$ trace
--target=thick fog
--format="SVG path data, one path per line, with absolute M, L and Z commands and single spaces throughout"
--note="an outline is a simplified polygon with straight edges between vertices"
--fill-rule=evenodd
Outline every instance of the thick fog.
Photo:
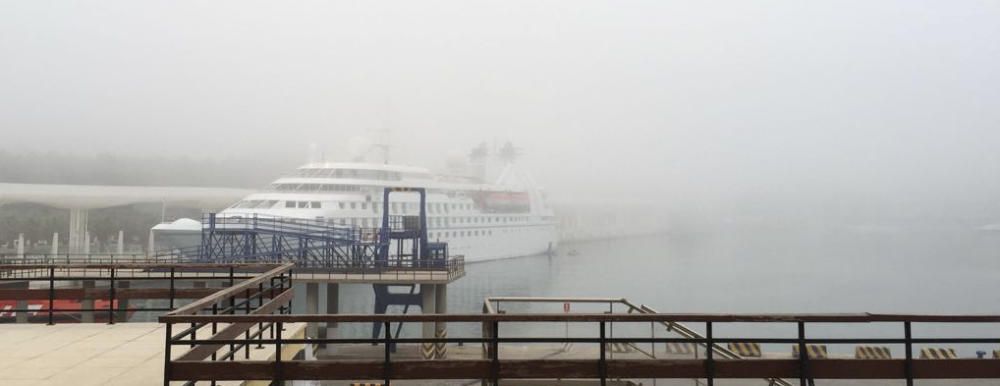
M 448 156 L 465 155 L 476 144 L 513 142 L 523 153 L 521 164 L 549 189 L 554 201 L 631 201 L 654 204 L 681 218 L 750 216 L 941 217 L 981 218 L 987 224 L 1000 218 L 1000 1 L 463 1 L 378 2 L 118 1 L 4 1 L 0 8 L 0 150 L 10 154 L 102 155 L 232 161 L 234 168 L 257 170 L 256 164 L 296 166 L 306 160 L 309 144 L 316 143 L 327 160 L 345 160 L 352 138 L 389 129 L 392 161 L 441 168 Z M 275 177 L 269 167 L 260 184 Z

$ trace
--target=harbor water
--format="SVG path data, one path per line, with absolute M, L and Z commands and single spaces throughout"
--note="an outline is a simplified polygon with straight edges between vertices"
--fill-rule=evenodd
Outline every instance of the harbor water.
M 515 296 L 620 297 L 665 313 L 896 313 L 973 314 L 996 313 L 1000 302 L 1000 291 L 995 290 L 1000 276 L 1000 232 L 984 231 L 970 225 L 929 226 L 919 224 L 907 226 L 872 226 L 805 228 L 726 227 L 707 232 L 676 233 L 617 239 L 564 243 L 555 256 L 534 256 L 468 264 L 466 276 L 449 286 L 449 313 L 479 313 L 486 296 Z M 373 300 L 371 286 L 348 285 L 341 288 L 341 313 L 370 313 Z M 810 333 L 835 337 L 839 335 L 901 337 L 901 327 L 879 325 L 868 328 L 810 327 Z M 794 337 L 795 325 L 763 326 L 732 325 L 717 329 L 722 334 L 753 334 Z M 962 336 L 975 336 L 997 326 L 966 325 L 958 326 L 934 326 L 934 332 Z M 507 309 L 540 312 L 561 312 L 560 305 L 517 307 L 513 304 Z M 349 335 L 370 331 L 357 325 L 342 332 Z M 913 327 L 916 336 L 932 327 L 918 325 Z M 972 356 L 976 347 L 959 348 Z M 415 326 L 403 330 L 418 334 Z M 399 308 L 390 308 L 391 314 L 403 311 Z M 449 327 L 461 333 L 463 326 Z

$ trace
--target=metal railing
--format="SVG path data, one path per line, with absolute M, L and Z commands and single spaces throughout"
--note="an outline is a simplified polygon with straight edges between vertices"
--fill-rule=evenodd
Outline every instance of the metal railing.
M 251 345 L 262 349 L 261 343 L 266 340 L 274 342 L 276 361 L 281 362 L 283 322 L 239 322 L 227 323 L 220 328 L 221 323 L 217 321 L 191 322 L 188 327 L 175 333 L 173 322 L 168 322 L 172 318 L 199 316 L 222 317 L 242 314 L 248 316 L 276 313 L 281 314 L 291 313 L 293 291 L 292 272 L 293 264 L 284 264 L 240 283 L 221 290 L 160 317 L 162 323 L 166 318 L 164 362 L 164 385 L 168 385 L 173 378 L 179 363 L 182 371 L 185 363 L 216 363 L 220 361 L 234 362 L 242 350 L 244 360 L 251 359 Z M 198 339 L 198 332 L 206 328 L 210 329 L 210 343 Z M 188 350 L 182 353 L 174 359 L 173 350 L 175 346 L 187 346 Z M 186 380 L 185 385 L 195 385 L 195 380 Z
M 382 379 L 387 386 L 394 379 L 482 379 L 494 385 L 501 379 L 543 379 L 566 378 L 597 379 L 603 384 L 610 379 L 705 379 L 709 386 L 717 379 L 756 378 L 763 379 L 780 378 L 799 379 L 800 386 L 810 384 L 813 379 L 905 379 L 910 386 L 915 379 L 933 378 L 946 379 L 986 378 L 1000 380 L 1000 361 L 987 359 L 914 359 L 913 344 L 1000 343 L 1000 338 L 912 337 L 913 324 L 966 323 L 1000 323 L 1000 315 L 795 314 L 672 314 L 650 313 L 614 314 L 525 314 L 499 313 L 495 314 L 402 315 L 166 315 L 159 320 L 169 325 L 183 323 L 253 323 L 257 324 L 318 323 L 384 323 L 386 333 L 381 338 L 343 338 L 289 339 L 278 332 L 275 338 L 238 339 L 223 338 L 172 340 L 171 345 L 195 345 L 254 344 L 273 347 L 276 351 L 274 361 L 211 362 L 172 360 L 165 381 L 230 380 L 269 380 L 279 383 L 286 380 L 337 380 Z M 721 358 L 709 349 L 701 359 L 635 358 L 609 358 L 608 344 L 692 342 L 706 346 L 745 341 L 791 344 L 800 348 L 798 358 L 745 360 Z M 323 360 L 309 361 L 289 360 L 278 355 L 283 344 L 307 344 L 343 345 L 359 344 L 383 345 L 384 352 L 382 358 L 366 360 Z M 816 359 L 807 355 L 806 346 L 813 344 L 905 344 L 904 359 Z M 598 345 L 598 356 L 594 359 L 543 359 L 501 358 L 501 345 L 579 343 Z M 425 344 L 484 344 L 487 348 L 485 357 L 480 359 L 455 359 L 405 360 L 393 359 L 391 347 L 400 344 Z M 704 325 L 706 333 L 703 338 L 612 337 L 608 335 L 610 323 L 698 323 Z M 437 338 L 401 338 L 390 335 L 389 324 L 398 322 L 467 323 L 482 327 L 483 336 Z M 806 336 L 807 325 L 828 324 L 892 323 L 900 327 L 899 338 L 831 338 Z M 798 334 L 795 338 L 719 337 L 713 333 L 715 327 L 735 323 L 794 324 Z M 580 337 L 540 337 L 502 336 L 501 332 L 526 323 L 570 323 L 588 326 L 594 336 Z
M 3 315 L 9 315 L 21 322 L 44 322 L 51 325 L 60 322 L 98 321 L 113 324 L 127 319 L 128 315 L 137 312 L 167 312 L 175 309 L 179 301 L 201 298 L 215 293 L 220 288 L 192 288 L 180 285 L 183 281 L 222 282 L 231 287 L 238 281 L 250 279 L 275 266 L 268 264 L 229 264 L 145 263 L 88 263 L 0 264 L 0 299 L 19 305 L 3 308 Z M 146 305 L 138 306 L 133 300 L 166 300 L 163 306 Z M 44 284 L 44 288 L 32 287 L 31 282 Z M 146 283 L 138 288 L 132 288 L 131 283 Z

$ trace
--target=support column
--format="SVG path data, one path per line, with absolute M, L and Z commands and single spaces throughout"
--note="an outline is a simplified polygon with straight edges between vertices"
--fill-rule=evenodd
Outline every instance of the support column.
M 15 323 L 28 323 L 29 312 L 16 312 Z M 28 304 L 27 300 L 21 300 L 15 301 L 15 309 L 28 309 Z M 20 289 L 29 289 L 29 283 L 30 282 L 26 281 L 16 286 Z
M 151 256 L 150 257 L 154 255 L 155 247 L 155 243 L 153 230 L 152 229 L 149 231 L 148 238 L 148 243 L 147 256 Z
M 128 316 L 128 311 L 129 301 L 126 299 L 118 298 L 118 308 L 117 306 L 118 312 L 115 318 L 116 322 L 127 322 Z M 130 289 L 130 281 L 121 281 L 116 283 L 116 286 L 120 289 Z
M 53 235 L 50 254 L 54 256 L 58 254 L 59 235 L 56 231 Z
M 420 291 L 422 299 L 421 312 L 424 314 L 432 314 L 436 312 L 436 296 L 435 285 L 431 284 L 420 284 Z M 422 339 L 430 339 L 435 337 L 435 322 L 427 321 L 429 322 L 422 322 Z M 426 342 L 421 345 L 423 359 L 433 359 L 435 355 L 435 344 Z
M 326 303 L 324 313 L 327 314 L 339 314 L 339 284 L 335 283 L 326 283 Z M 337 336 L 336 331 L 337 327 L 338 327 L 336 322 L 330 322 L 320 326 L 319 335 L 320 338 L 331 338 Z M 323 347 L 325 350 L 326 346 L 324 343 Z
M 84 239 L 87 228 L 87 210 L 83 209 L 70 209 L 69 232 L 69 237 L 68 254 L 80 254 L 84 252 Z
M 23 233 L 19 233 L 17 243 L 17 254 L 20 259 L 24 259 L 25 257 L 25 245 L 24 235 Z
M 90 254 L 90 250 L 91 242 L 89 231 L 85 231 L 84 234 L 83 254 L 85 255 L 89 255 Z
M 315 282 L 308 282 L 306 285 L 306 305 L 305 303 L 306 314 L 318 314 L 319 299 L 319 283 Z M 308 323 L 306 331 L 306 337 L 313 338 L 317 337 L 317 323 Z
M 447 314 L 447 284 L 439 284 L 435 286 L 435 314 Z M 447 338 L 446 326 L 446 322 L 442 321 L 437 321 L 435 327 L 435 337 L 442 339 Z M 444 359 L 447 355 L 447 351 L 445 343 L 437 343 L 435 346 L 435 359 Z
M 95 288 L 95 282 L 91 280 L 82 281 L 82 287 L 84 290 L 84 296 L 81 302 L 81 309 L 93 309 L 95 305 L 95 301 L 93 297 L 88 297 L 86 294 L 87 290 Z M 93 323 L 95 320 L 95 312 L 89 311 L 81 311 L 81 321 L 85 323 Z
M 123 230 L 118 231 L 117 248 L 117 254 L 121 255 L 124 254 L 124 234 Z

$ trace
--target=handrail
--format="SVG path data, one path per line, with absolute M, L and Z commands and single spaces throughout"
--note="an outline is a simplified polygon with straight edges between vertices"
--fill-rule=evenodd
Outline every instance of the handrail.
M 291 262 L 280 266 L 255 277 L 221 290 L 168 313 L 160 317 L 161 318 L 178 315 L 194 315 L 221 299 L 237 295 L 248 290 L 256 289 L 258 285 L 272 278 L 291 271 L 294 266 Z
M 206 321 L 235 322 L 281 321 L 286 323 L 305 322 L 426 322 L 434 321 L 449 322 L 643 322 L 709 322 L 732 323 L 794 323 L 798 322 L 819 323 L 881 323 L 885 322 L 938 323 L 1000 323 L 1000 315 L 914 315 L 861 313 L 853 314 L 712 314 L 690 313 L 651 313 L 629 314 L 579 313 L 566 314 L 553 313 L 489 314 L 474 313 L 469 314 L 309 314 L 248 316 L 244 315 L 165 315 L 160 318 L 162 322 L 202 322 Z

